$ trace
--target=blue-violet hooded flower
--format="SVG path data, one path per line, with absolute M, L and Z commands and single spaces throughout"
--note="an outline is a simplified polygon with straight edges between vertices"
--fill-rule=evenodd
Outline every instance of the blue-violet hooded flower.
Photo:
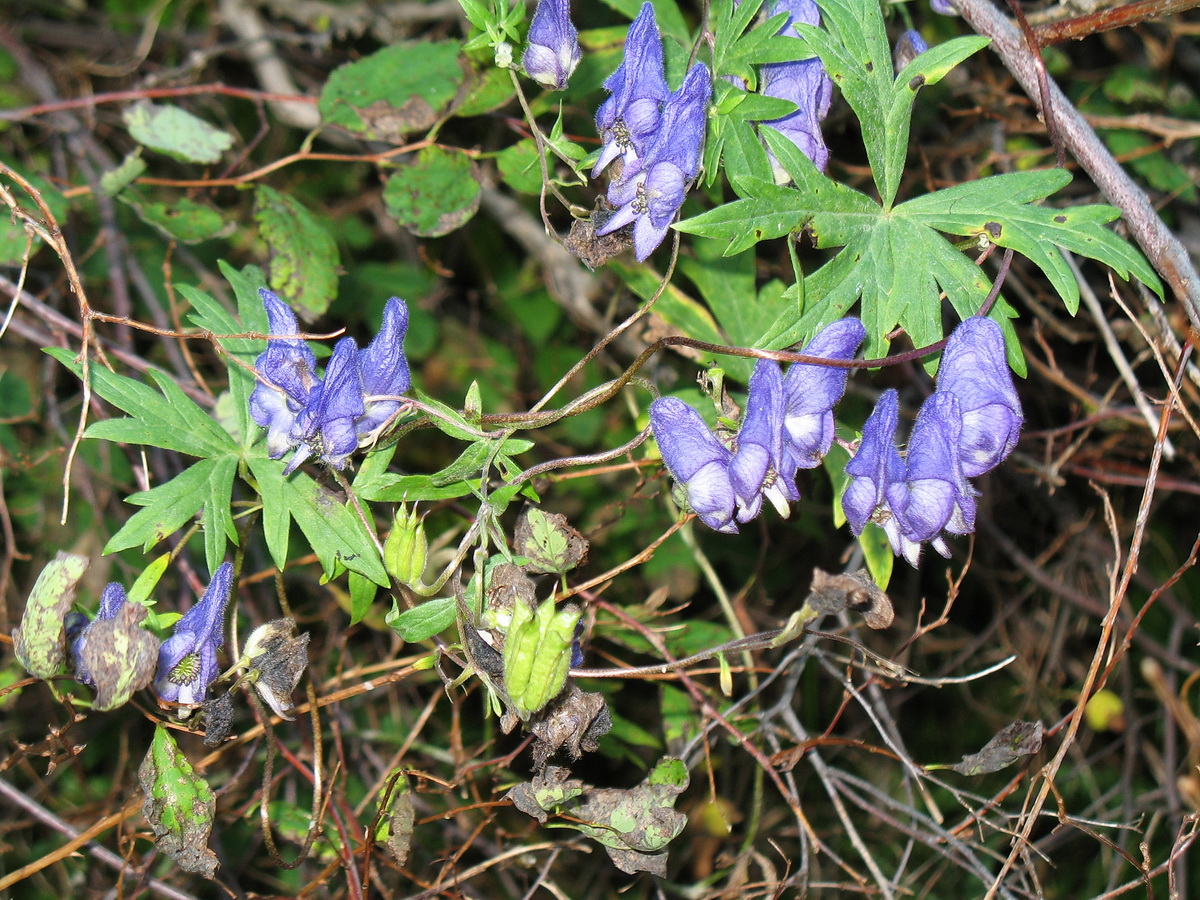
M 268 429 L 268 455 L 274 459 L 296 450 L 285 469 L 285 475 L 313 456 L 339 469 L 355 449 L 371 445 L 404 404 L 402 396 L 412 382 L 403 347 L 410 315 L 402 299 L 392 296 L 385 306 L 381 331 L 361 352 L 353 338 L 343 338 L 335 347 L 322 378 L 315 376 L 316 358 L 303 340 L 271 337 L 267 349 L 255 362 L 262 379 L 250 399 L 250 411 L 256 422 Z M 265 289 L 260 291 L 270 322 L 272 335 L 295 334 L 298 328 L 294 314 L 282 301 Z
M 581 57 L 577 31 L 571 21 L 569 0 L 539 0 L 527 37 L 528 45 L 521 61 L 526 73 L 537 82 L 551 89 L 564 90 Z
M 401 298 L 391 297 L 385 306 L 381 330 L 372 342 L 360 352 L 358 360 L 362 381 L 364 412 L 355 423 L 359 447 L 374 441 L 380 428 L 396 415 L 404 401 L 400 397 L 411 387 L 411 378 L 404 350 L 404 345 L 409 319 L 407 306 Z
M 904 462 L 894 444 L 899 415 L 898 394 L 894 389 L 889 389 L 882 394 L 863 427 L 861 440 L 855 454 L 847 464 L 845 470 L 851 479 L 842 497 L 842 507 L 853 534 L 859 535 L 880 506 L 886 504 L 886 493 L 891 486 L 903 482 L 906 474 Z
M 914 59 L 929 49 L 926 42 L 919 32 L 914 29 L 909 29 L 904 32 L 897 41 L 893 49 L 894 70 L 898 74 Z
M 777 119 L 765 121 L 760 124 L 774 129 L 787 138 L 823 172 L 828 163 L 829 151 L 821 131 L 821 122 L 827 114 L 831 103 L 833 83 L 817 57 L 790 62 L 762 65 L 760 95 L 792 101 L 798 107 L 796 111 Z M 772 7 L 772 15 L 787 12 L 790 18 L 779 34 L 790 37 L 799 37 L 793 26 L 797 22 L 815 26 L 820 24 L 820 13 L 814 0 L 781 0 Z M 790 177 L 779 168 L 772 155 L 777 180 L 786 181 Z
M 920 409 L 909 440 L 906 456 L 906 477 L 903 483 L 892 484 L 887 491 L 887 500 L 904 536 L 915 543 L 933 541 L 935 549 L 947 557 L 950 553 L 940 538 L 942 530 L 962 535 L 974 531 L 976 507 L 974 490 L 964 477 L 959 459 L 959 445 L 962 429 L 962 420 L 957 397 L 939 390 L 925 400 Z
M 968 479 L 988 472 L 1006 458 L 1018 442 L 1023 416 L 1005 355 L 1004 337 L 999 325 L 987 317 L 972 317 L 963 321 L 952 333 L 945 348 L 937 378 L 937 391 L 950 393 L 957 397 L 962 416 L 962 433 L 959 445 L 963 472 Z
M 233 566 L 225 562 L 218 568 L 202 598 L 177 621 L 173 635 L 160 646 L 154 689 L 161 701 L 189 705 L 200 704 L 205 700 L 209 687 L 219 673 L 217 652 L 223 644 L 224 612 L 232 590 Z
M 298 439 L 293 434 L 297 416 L 307 403 L 317 382 L 315 356 L 304 340 L 297 338 L 280 338 L 275 335 L 295 335 L 300 331 L 296 318 L 290 308 L 271 291 L 262 288 L 259 292 L 268 316 L 271 337 L 266 350 L 256 360 L 255 367 L 264 380 L 259 380 L 250 398 L 249 408 L 254 421 L 268 430 L 267 439 L 268 456 L 277 460 L 298 445 Z
M 688 505 L 707 526 L 721 532 L 736 533 L 738 529 L 733 519 L 736 501 L 734 489 L 729 476 L 729 465 L 732 454 L 712 433 L 698 412 L 676 398 L 666 397 L 654 401 L 650 408 L 650 422 L 664 462 L 677 482 L 686 490 Z
M 835 419 L 832 411 L 844 394 L 850 369 L 816 364 L 795 363 L 789 369 L 784 379 L 784 435 L 783 452 L 786 466 L 794 478 L 796 469 L 814 469 L 829 451 L 835 436 Z M 866 337 L 865 327 L 858 318 L 847 317 L 835 321 L 818 332 L 800 351 L 803 355 L 833 360 L 851 360 Z
M 728 465 L 729 478 L 734 490 L 738 510 L 737 520 L 744 523 L 758 515 L 762 504 L 764 484 L 770 474 L 773 480 L 779 466 L 783 432 L 783 379 L 778 362 L 759 358 L 751 376 L 746 407 L 736 440 L 736 449 Z M 781 502 L 776 504 L 786 516 L 787 507 Z
M 335 468 L 342 469 L 348 457 L 358 446 L 358 433 L 354 424 L 365 414 L 363 385 L 357 343 L 351 338 L 343 338 L 336 344 L 327 366 L 323 380 L 314 390 L 309 403 L 298 415 L 293 433 L 299 438 L 299 448 L 283 472 L 288 475 L 310 456 L 315 455 Z
M 653 142 L 645 155 L 627 164 L 621 180 L 610 185 L 607 199 L 618 210 L 595 234 L 604 235 L 633 222 L 633 241 L 636 258 L 642 262 L 662 242 L 674 217 L 683 203 L 686 187 L 698 172 L 707 119 L 707 108 L 712 96 L 711 76 L 706 66 L 697 62 L 688 73 L 679 89 L 670 95 L 663 107 L 661 121 Z
M 113 581 L 107 585 L 101 595 L 99 609 L 95 620 L 81 622 L 77 620 L 67 623 L 67 633 L 73 661 L 75 680 L 86 685 L 95 686 L 94 678 L 83 662 L 82 653 L 89 633 L 95 622 L 114 619 L 121 608 L 127 601 L 127 595 L 122 585 Z
M 644 154 L 659 124 L 661 106 L 670 93 L 664 74 L 663 49 L 652 3 L 646 2 L 628 30 L 623 61 L 602 86 L 612 95 L 599 106 L 596 117 L 596 124 L 603 145 L 601 154 L 591 173 L 594 178 L 614 159 L 623 157 L 626 165 Z

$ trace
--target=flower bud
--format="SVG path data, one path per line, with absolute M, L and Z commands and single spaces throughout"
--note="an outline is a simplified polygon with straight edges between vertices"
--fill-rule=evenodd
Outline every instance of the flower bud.
M 528 34 L 528 45 L 522 60 L 526 73 L 537 82 L 552 90 L 562 90 L 566 88 L 569 78 L 582 57 L 576 30 L 570 19 L 569 0 L 539 0 Z
M 404 503 L 397 511 L 392 531 L 385 542 L 383 557 L 386 570 L 399 583 L 420 593 L 424 586 L 422 580 L 428 553 L 428 546 L 422 518 L 415 508 L 410 512 Z
M 502 41 L 495 46 L 494 62 L 498 68 L 509 68 L 512 66 L 513 54 L 513 47 L 508 41 Z

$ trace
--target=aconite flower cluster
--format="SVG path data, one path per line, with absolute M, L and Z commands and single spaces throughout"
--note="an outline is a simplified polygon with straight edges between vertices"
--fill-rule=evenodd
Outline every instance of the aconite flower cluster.
M 896 390 L 885 391 L 865 424 L 857 451 L 845 468 L 849 481 L 841 503 L 855 536 L 872 520 L 884 528 L 894 552 L 916 566 L 924 542 L 948 557 L 943 533 L 966 534 L 974 531 L 976 491 L 968 480 L 986 473 L 1006 458 L 1018 440 L 1023 417 L 1005 357 L 1003 336 L 996 322 L 975 316 L 964 321 L 951 336 L 944 352 L 935 392 L 922 405 L 903 456 L 894 443 L 899 416 Z M 726 443 L 711 431 L 697 411 L 676 398 L 662 398 L 651 404 L 650 419 L 665 464 L 685 492 L 688 507 L 709 527 L 726 533 L 757 516 L 766 497 L 786 516 L 786 503 L 800 498 L 794 479 L 798 469 L 817 467 L 834 440 L 833 410 L 844 392 L 848 368 L 794 363 L 784 376 L 775 362 L 759 360 L 751 377 L 746 407 L 736 435 Z M 851 360 L 866 334 L 859 320 L 846 318 L 827 326 L 800 352 L 832 360 Z
M 255 365 L 259 379 L 250 399 L 250 412 L 256 423 L 267 429 L 268 456 L 275 459 L 295 451 L 285 469 L 286 475 L 312 456 L 339 470 L 357 448 L 370 446 L 400 410 L 411 381 L 403 346 L 408 324 L 408 309 L 403 300 L 393 297 L 386 303 L 381 331 L 367 347 L 360 350 L 352 338 L 342 338 L 335 346 L 322 378 L 316 374 L 316 358 L 306 342 L 294 336 L 300 331 L 293 311 L 270 290 L 259 289 L 268 317 L 271 335 L 266 351 L 257 358 Z
M 670 92 L 664 75 L 663 48 L 652 5 L 647 1 L 628 31 L 623 62 L 603 84 L 610 94 L 597 111 L 596 124 L 602 140 L 601 153 L 592 172 L 593 178 L 618 159 L 622 165 L 613 170 L 606 199 L 617 211 L 596 230 L 597 235 L 607 234 L 632 224 L 636 259 L 643 260 L 661 243 L 686 194 L 686 190 L 698 173 L 712 91 L 711 74 L 703 63 L 694 63 L 677 91 Z
M 922 544 L 927 542 L 944 557 L 951 555 L 942 535 L 974 532 L 977 492 L 968 480 L 992 470 L 1010 454 L 1018 439 L 1024 418 L 1005 357 L 1004 338 L 999 326 L 989 318 L 973 317 L 963 321 L 951 336 L 944 351 L 935 391 L 921 405 L 903 457 L 895 446 L 898 419 L 898 398 L 894 390 L 885 391 L 865 424 L 858 451 L 845 469 L 851 479 L 841 501 L 849 523 L 856 536 L 872 520 L 884 528 L 894 552 L 916 566 Z
M 714 435 L 696 410 L 674 397 L 659 398 L 650 407 L 650 420 L 664 461 L 686 493 L 688 505 L 709 528 L 735 534 L 738 525 L 757 517 L 765 497 L 785 516 L 788 502 L 800 497 L 795 481 L 798 470 L 817 467 L 835 439 L 833 409 L 843 396 L 849 369 L 817 364 L 793 364 L 785 375 L 776 361 L 759 359 L 751 376 L 745 413 L 731 448 Z M 801 352 L 812 357 L 844 361 L 853 358 L 865 337 L 865 329 L 858 319 L 844 318 L 822 329 Z

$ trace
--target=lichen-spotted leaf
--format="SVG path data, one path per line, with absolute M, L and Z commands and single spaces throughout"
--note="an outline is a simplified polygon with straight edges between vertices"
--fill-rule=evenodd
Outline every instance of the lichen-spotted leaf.
M 142 811 L 153 830 L 157 847 L 170 856 L 186 871 L 198 873 L 209 879 L 214 878 L 219 862 L 208 846 L 215 810 L 215 797 L 207 782 L 196 774 L 166 727 L 158 726 L 150 749 L 138 770 L 139 782 L 145 794 Z

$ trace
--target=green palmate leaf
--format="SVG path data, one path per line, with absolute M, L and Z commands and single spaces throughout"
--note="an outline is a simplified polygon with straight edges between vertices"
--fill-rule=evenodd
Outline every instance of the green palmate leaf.
M 414 234 L 423 237 L 438 237 L 456 230 L 472 218 L 478 209 L 481 195 L 480 174 L 472 158 L 463 151 L 433 146 L 421 150 L 414 161 L 389 178 L 384 190 L 384 201 L 391 215 L 402 225 Z
M 868 332 L 867 356 L 886 353 L 886 335 L 899 323 L 919 347 L 942 338 L 942 326 L 936 297 L 943 290 L 961 318 L 976 314 L 992 286 L 984 272 L 945 240 L 940 231 L 980 238 L 1024 253 L 1043 270 L 1070 309 L 1078 303 L 1077 288 L 1059 253 L 1062 247 L 1105 263 L 1123 277 L 1133 274 L 1158 291 L 1159 281 L 1138 251 L 1102 226 L 1117 214 L 1110 206 L 1089 206 L 1060 210 L 1029 205 L 1068 183 L 1069 175 L 1061 170 L 1015 173 L 981 180 L 905 202 L 888 212 L 864 195 L 825 177 L 789 142 L 767 132 L 768 143 L 795 180 L 796 188 L 751 181 L 751 196 L 678 224 L 680 230 L 728 241 L 726 254 L 738 253 L 760 240 L 808 231 L 817 247 L 842 247 L 840 254 L 804 280 L 806 303 L 798 319 L 789 313 L 776 320 L 758 345 L 774 349 L 807 339 L 820 327 L 844 314 L 857 300 L 861 300 L 861 317 Z M 1023 375 L 1023 360 L 1010 323 L 1012 310 L 1002 298 L 990 314 L 1005 330 L 1010 365 Z
M 186 871 L 199 873 L 210 879 L 214 877 L 219 863 L 216 856 L 207 846 L 213 823 L 215 810 L 215 797 L 207 782 L 196 773 L 177 745 L 169 730 L 160 725 L 156 727 L 152 746 L 138 769 L 139 783 L 145 794 L 143 813 L 154 832 L 156 845 Z
M 320 561 L 327 577 L 334 578 L 338 564 L 386 588 L 389 582 L 379 551 L 355 511 L 300 471 L 285 479 L 283 472 L 284 462 L 252 454 L 245 459 L 256 481 L 263 503 L 263 526 L 267 545 L 277 566 L 284 569 L 288 557 L 289 523 L 293 517 Z
M 187 162 L 214 164 L 220 161 L 221 155 L 233 145 L 233 138 L 225 132 L 215 128 L 203 120 L 178 107 L 159 105 L 143 100 L 125 110 L 123 117 L 132 137 L 142 145 Z
M 338 68 L 330 76 L 321 92 L 318 107 L 324 123 L 340 126 L 371 140 L 401 142 L 407 134 L 429 128 L 455 97 L 465 75 L 459 64 L 459 44 L 451 41 L 426 41 L 392 45 L 366 57 Z
M 152 369 L 148 370 L 149 377 L 157 384 L 161 393 L 136 380 L 114 373 L 99 365 L 92 365 L 89 369 L 93 389 L 99 396 L 130 415 L 126 418 L 95 422 L 87 430 L 85 437 L 135 444 L 156 446 L 198 457 L 216 456 L 237 451 L 230 435 L 181 390 L 168 374 Z M 82 368 L 68 349 L 48 348 L 46 352 L 77 375 L 82 376 Z
M 456 604 L 454 598 L 434 598 L 402 612 L 394 601 L 392 609 L 385 617 L 386 622 L 405 642 L 417 642 L 426 640 L 448 628 L 456 619 Z
M 55 558 L 43 567 L 26 603 L 19 628 L 13 634 L 15 655 L 23 667 L 34 677 L 46 679 L 59 674 L 65 660 L 64 631 L 64 617 L 73 604 L 77 585 L 89 566 L 88 557 L 59 551 Z
M 270 252 L 269 280 L 272 288 L 282 296 L 302 321 L 310 322 L 324 314 L 337 294 L 337 277 L 340 261 L 337 245 L 329 229 L 323 221 L 292 196 L 282 194 L 264 185 L 258 185 L 255 197 L 256 208 L 255 219 L 259 225 L 260 233 Z
M 953 234 L 980 237 L 1023 254 L 1041 268 L 1073 315 L 1078 310 L 1079 286 L 1057 247 L 1101 261 L 1126 280 L 1132 274 L 1162 297 L 1161 283 L 1141 253 L 1104 226 L 1119 216 L 1119 209 L 1105 205 L 1091 205 L 1062 209 L 1032 206 L 1028 202 L 1047 196 L 1070 182 L 1070 175 L 1063 169 L 1005 174 L 953 187 L 906 202 L 895 210 L 919 219 L 929 227 Z
M 104 550 L 106 554 L 140 546 L 147 550 L 191 521 L 197 511 L 202 511 L 206 556 L 210 571 L 214 571 L 224 559 L 226 538 L 237 543 L 237 533 L 230 511 L 232 489 L 237 467 L 237 457 L 232 454 L 202 460 L 184 471 L 171 480 L 148 491 L 133 494 L 127 498 L 127 502 L 144 508 L 130 518 L 109 541 Z

